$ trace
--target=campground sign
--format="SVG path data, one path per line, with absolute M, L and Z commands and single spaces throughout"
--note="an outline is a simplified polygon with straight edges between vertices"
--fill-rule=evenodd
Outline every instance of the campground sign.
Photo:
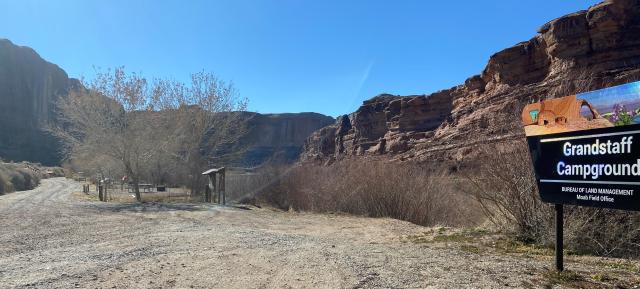
M 549 203 L 587 206 L 640 211 L 640 125 L 625 126 L 564 133 L 551 135 L 529 137 L 528 141 L 541 199 Z
M 558 271 L 563 271 L 563 204 L 571 205 L 640 211 L 640 81 L 585 93 L 547 100 L 527 105 L 522 112 L 522 119 L 533 164 L 537 184 L 542 201 L 555 204 L 556 224 L 555 264 Z
M 623 85 L 571 96 L 544 101 L 526 106 L 522 114 L 526 134 L 541 199 L 547 203 L 574 205 L 640 211 L 640 124 L 638 124 L 640 104 L 640 81 Z

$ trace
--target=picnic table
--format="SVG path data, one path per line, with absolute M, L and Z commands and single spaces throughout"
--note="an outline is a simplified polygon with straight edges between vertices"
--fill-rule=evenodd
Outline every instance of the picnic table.
M 151 184 L 142 183 L 138 185 L 141 191 L 144 192 L 152 192 L 155 185 Z M 134 185 L 129 183 L 128 190 L 130 192 L 134 191 Z

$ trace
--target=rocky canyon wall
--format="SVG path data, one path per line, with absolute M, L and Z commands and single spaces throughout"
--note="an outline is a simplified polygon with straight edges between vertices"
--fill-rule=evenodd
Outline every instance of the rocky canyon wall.
M 69 79 L 66 73 L 57 66 L 44 60 L 31 48 L 16 45 L 5 39 L 0 39 L 0 157 L 7 160 L 40 162 L 47 165 L 53 165 L 58 164 L 61 158 L 60 145 L 55 138 L 46 132 L 47 126 L 55 120 L 54 110 L 57 99 L 68 94 L 69 87 L 76 81 Z
M 492 55 L 482 73 L 468 78 L 464 84 L 429 95 L 405 96 L 380 95 L 366 101 L 356 112 L 339 117 L 336 123 L 316 131 L 306 142 L 302 160 L 327 163 L 344 158 L 366 156 L 387 158 L 398 161 L 410 160 L 423 161 L 450 161 L 457 162 L 475 155 L 479 145 L 489 143 L 505 143 L 524 138 L 524 133 L 520 121 L 521 110 L 526 104 L 543 99 L 563 96 L 624 83 L 640 79 L 640 0 L 614 0 L 600 3 L 585 10 L 570 14 L 551 21 L 540 27 L 537 36 Z

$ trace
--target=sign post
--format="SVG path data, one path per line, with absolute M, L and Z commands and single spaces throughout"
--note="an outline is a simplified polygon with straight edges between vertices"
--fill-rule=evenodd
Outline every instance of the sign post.
M 627 84 L 560 98 L 552 99 L 527 105 L 521 113 L 540 196 L 543 202 L 555 204 L 556 254 L 556 270 L 563 271 L 563 205 L 571 205 L 640 211 L 640 81 Z
M 563 271 L 564 268 L 563 263 L 563 204 L 555 204 L 555 209 L 556 215 L 555 219 L 556 229 L 556 233 L 555 256 L 556 270 L 559 272 Z

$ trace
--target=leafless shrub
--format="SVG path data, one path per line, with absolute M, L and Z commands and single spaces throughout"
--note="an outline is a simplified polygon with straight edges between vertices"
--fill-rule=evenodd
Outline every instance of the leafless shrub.
M 447 225 L 465 225 L 474 224 L 479 211 L 473 200 L 459 193 L 455 179 L 442 175 L 433 175 L 425 172 L 424 168 L 414 164 L 397 164 L 374 161 L 355 161 L 339 162 L 330 166 L 305 165 L 294 167 L 287 172 L 273 184 L 260 192 L 259 198 L 283 209 L 290 209 L 323 212 L 341 212 L 374 217 L 389 217 L 424 225 L 442 224 Z
M 118 180 L 126 174 L 121 162 L 109 156 L 101 154 L 89 153 L 85 151 L 81 151 L 77 150 L 73 156 L 74 157 L 67 162 L 67 168 L 75 172 L 82 172 L 84 176 L 107 178 Z
M 569 241 L 568 247 L 573 250 L 580 253 L 593 253 L 597 255 L 620 257 L 640 257 L 640 213 L 606 209 L 575 207 L 569 207 L 569 214 L 566 220 L 565 233 Z
M 486 147 L 481 155 L 485 158 L 468 167 L 472 168 L 464 173 L 470 181 L 471 186 L 466 187 L 465 191 L 477 200 L 484 213 L 491 222 L 499 228 L 514 232 L 517 238 L 527 241 L 549 240 L 549 228 L 553 221 L 553 215 L 550 206 L 541 202 L 539 198 L 528 150 L 525 141 L 518 141 L 502 148 L 498 146 Z
M 228 170 L 226 174 L 226 192 L 228 200 L 246 204 L 257 204 L 256 195 L 266 192 L 269 188 L 280 182 L 280 181 L 292 167 L 273 165 L 267 165 L 257 170 L 248 172 L 244 171 L 240 171 Z M 271 202 L 272 204 L 276 204 L 281 207 L 280 202 Z

